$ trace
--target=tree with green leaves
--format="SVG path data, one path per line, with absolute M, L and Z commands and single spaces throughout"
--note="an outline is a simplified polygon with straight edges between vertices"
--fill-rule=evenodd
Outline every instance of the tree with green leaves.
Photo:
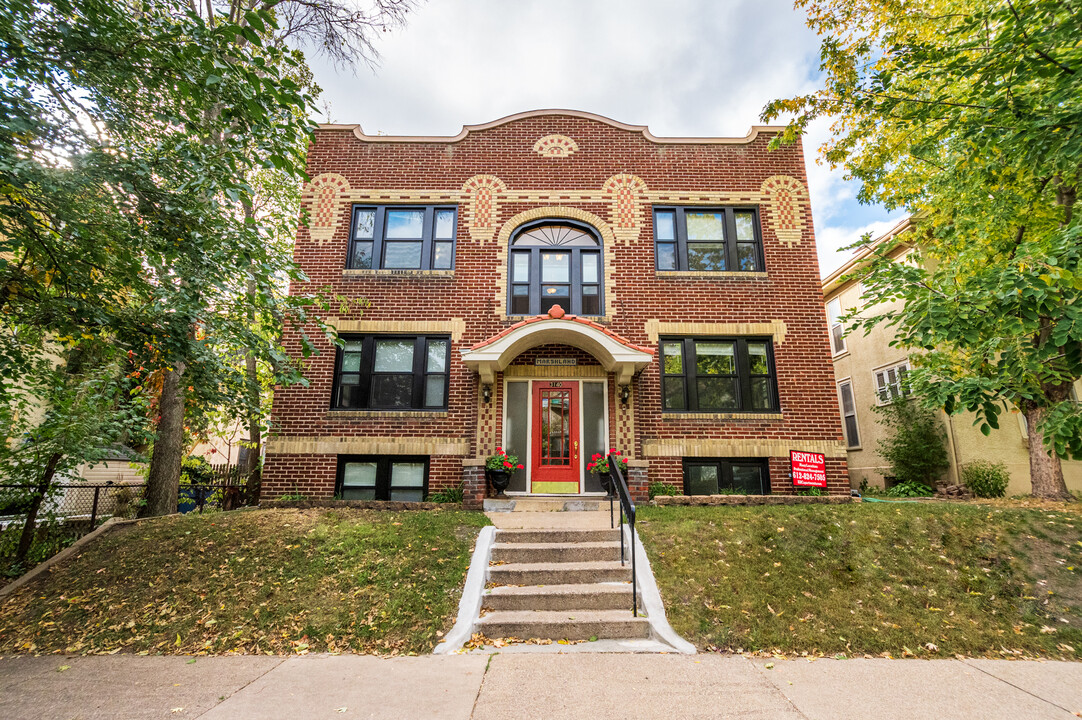
M 261 388 L 304 380 L 278 342 L 284 325 L 311 323 L 320 297 L 289 298 L 285 287 L 302 277 L 291 262 L 291 247 L 280 239 L 293 236 L 298 218 L 297 199 L 311 127 L 314 88 L 302 53 L 290 42 L 318 42 L 322 51 L 339 61 L 371 57 L 370 32 L 401 21 L 411 0 L 380 0 L 370 13 L 333 0 L 231 3 L 125 2 L 118 0 L 11 0 L 0 18 L 0 349 L 0 404 L 13 408 L 26 401 L 26 390 L 45 386 L 25 380 L 44 368 L 61 369 L 68 355 L 89 343 L 112 354 L 100 364 L 121 363 L 134 394 L 150 407 L 155 434 L 145 513 L 160 514 L 175 510 L 185 424 L 191 409 L 215 407 L 258 418 L 267 406 Z M 37 403 L 50 408 L 54 424 L 62 428 L 65 417 L 44 393 Z M 93 455 L 93 447 L 66 445 L 70 462 Z M 265 202 L 260 190 L 285 187 L 284 202 Z M 129 417 L 128 433 L 138 430 L 139 418 Z M 25 441 L 8 433 L 9 447 Z
M 1082 164 L 1082 10 L 1069 0 L 824 0 L 797 0 L 809 14 L 809 25 L 821 35 L 821 87 L 811 94 L 769 103 L 763 119 L 795 115 L 779 142 L 793 141 L 816 118 L 832 118 L 834 134 L 822 150 L 825 160 L 861 182 L 860 200 L 909 210 L 917 220 L 906 262 L 892 262 L 884 245 L 858 273 L 870 302 L 899 301 L 899 309 L 852 318 L 853 326 L 868 329 L 882 322 L 895 331 L 895 345 L 920 350 L 910 377 L 914 390 L 930 404 L 952 413 L 972 410 L 986 435 L 1013 404 L 1023 412 L 1028 426 L 1032 493 L 1043 498 L 1067 499 L 1060 458 L 1082 457 L 1082 409 L 1070 399 L 1072 385 L 1082 374 L 1082 222 L 1074 211 Z

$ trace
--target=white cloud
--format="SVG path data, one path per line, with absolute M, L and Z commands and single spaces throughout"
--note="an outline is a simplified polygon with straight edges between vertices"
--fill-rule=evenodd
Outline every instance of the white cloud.
M 466 124 L 481 123 L 521 111 L 542 108 L 569 108 L 595 112 L 627 123 L 648 125 L 658 136 L 743 136 L 771 99 L 810 92 L 816 84 L 819 39 L 805 26 L 803 13 L 792 8 L 790 0 L 618 0 L 556 0 L 521 2 L 502 0 L 434 0 L 411 14 L 408 26 L 377 39 L 383 58 L 379 70 L 339 71 L 313 57 L 313 69 L 336 122 L 359 122 L 368 133 L 454 135 Z M 804 144 L 821 269 L 826 273 L 847 259 L 834 251 L 860 228 L 876 223 L 889 224 L 885 210 L 860 206 L 855 199 L 856 185 L 842 181 L 842 173 L 814 163 L 817 149 L 829 131 L 826 121 L 812 126 Z

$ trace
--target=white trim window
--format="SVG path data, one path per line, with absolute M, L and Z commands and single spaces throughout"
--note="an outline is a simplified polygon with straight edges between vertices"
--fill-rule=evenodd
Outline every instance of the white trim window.
M 851 380 L 848 378 L 838 383 L 838 389 L 847 449 L 856 449 L 861 447 L 854 393 Z
M 847 350 L 844 327 L 840 320 L 842 313 L 840 298 L 834 298 L 827 303 L 827 309 L 830 327 L 832 354 L 836 356 L 843 353 Z
M 873 371 L 877 397 L 877 404 L 881 406 L 888 404 L 900 398 L 907 397 L 911 394 L 906 378 L 910 369 L 908 359 Z

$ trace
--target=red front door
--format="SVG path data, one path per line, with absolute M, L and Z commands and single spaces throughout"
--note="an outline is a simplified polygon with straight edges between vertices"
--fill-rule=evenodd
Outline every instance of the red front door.
M 535 381 L 533 393 L 533 424 L 531 482 L 531 493 L 578 493 L 580 489 L 580 465 L 578 415 L 578 383 L 570 381 Z

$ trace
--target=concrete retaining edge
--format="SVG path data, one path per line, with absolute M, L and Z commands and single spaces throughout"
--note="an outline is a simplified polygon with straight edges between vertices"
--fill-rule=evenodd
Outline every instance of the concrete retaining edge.
M 495 540 L 496 530 L 495 526 L 485 526 L 479 532 L 465 581 L 455 624 L 445 638 L 433 650 L 433 655 L 446 655 L 459 651 L 472 636 L 472 631 L 479 617 L 487 578 L 492 549 Z
M 692 655 L 697 653 L 695 646 L 678 635 L 668 622 L 665 613 L 664 604 L 654 577 L 648 556 L 636 532 L 632 538 L 629 526 L 625 523 L 622 527 L 622 541 L 626 544 L 629 539 L 634 542 L 636 556 L 636 575 L 642 608 L 646 613 L 652 632 L 656 639 L 670 646 L 678 653 Z
M 657 506 L 710 506 L 729 505 L 746 506 L 816 504 L 845 504 L 854 501 L 850 495 L 818 496 L 772 495 L 716 495 L 688 496 L 656 496 L 651 503 Z
M 151 518 L 127 519 L 119 519 L 114 517 L 109 519 L 95 530 L 80 538 L 72 545 L 39 564 L 12 582 L 0 589 L 0 599 L 32 581 L 53 567 L 80 552 L 100 537 L 116 528 L 134 524 Z

